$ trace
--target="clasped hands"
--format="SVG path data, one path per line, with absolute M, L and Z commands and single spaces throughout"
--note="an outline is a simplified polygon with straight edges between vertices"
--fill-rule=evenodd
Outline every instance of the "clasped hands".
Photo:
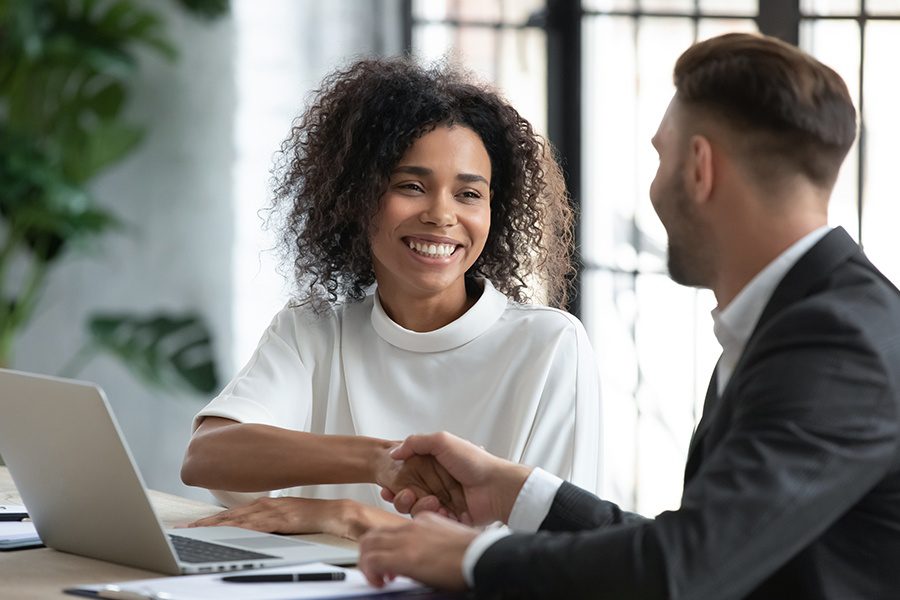
M 398 511 L 416 517 L 412 521 L 351 500 L 324 500 L 292 497 L 264 498 L 195 522 L 191 526 L 229 525 L 280 533 L 308 533 L 322 531 L 355 539 L 361 535 L 359 566 L 371 584 L 379 587 L 397 575 L 405 575 L 435 587 L 454 590 L 466 589 L 462 566 L 465 551 L 480 531 L 472 527 L 498 521 L 506 523 L 519 493 L 532 468 L 503 460 L 470 443 L 447 433 L 411 436 L 388 453 L 386 448 L 372 465 L 374 481 L 382 487 L 382 497 L 393 504 Z
M 372 585 L 380 587 L 397 575 L 405 575 L 435 587 L 458 590 L 467 588 L 461 567 L 466 550 L 479 531 L 471 525 L 483 525 L 497 521 L 506 522 L 519 493 L 532 468 L 503 460 L 470 443 L 443 431 L 435 434 L 411 436 L 391 452 L 391 457 L 399 462 L 390 487 L 382 487 L 382 498 L 393 503 L 398 512 L 413 514 L 416 518 L 412 521 L 395 526 L 375 528 L 361 538 L 359 567 Z

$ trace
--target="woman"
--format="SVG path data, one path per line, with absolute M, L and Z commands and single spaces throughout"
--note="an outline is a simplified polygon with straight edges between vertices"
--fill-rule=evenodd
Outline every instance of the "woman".
M 329 77 L 284 144 L 274 209 L 298 287 L 298 301 L 277 314 L 246 367 L 197 417 L 181 475 L 186 484 L 210 488 L 228 506 L 244 504 L 249 498 L 232 493 L 283 490 L 275 495 L 201 521 L 197 525 L 228 524 L 284 533 L 325 532 L 355 538 L 371 526 L 402 518 L 380 499 L 375 482 L 392 488 L 398 467 L 387 451 L 412 432 L 447 429 L 503 457 L 541 467 L 593 490 L 597 487 L 600 441 L 599 399 L 595 362 L 582 325 L 573 317 L 557 309 L 527 304 L 541 288 L 551 306 L 565 303 L 570 262 L 572 218 L 558 167 L 529 123 L 495 93 L 445 65 L 426 70 L 405 59 L 363 60 Z

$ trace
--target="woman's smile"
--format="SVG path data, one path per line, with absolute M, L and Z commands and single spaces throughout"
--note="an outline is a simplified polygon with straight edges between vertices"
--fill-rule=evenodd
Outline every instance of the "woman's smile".
M 401 239 L 417 257 L 421 257 L 429 259 L 436 259 L 438 264 L 449 262 L 449 259 L 456 256 L 457 249 L 462 248 L 462 244 L 449 238 L 444 238 L 436 236 L 407 236 Z

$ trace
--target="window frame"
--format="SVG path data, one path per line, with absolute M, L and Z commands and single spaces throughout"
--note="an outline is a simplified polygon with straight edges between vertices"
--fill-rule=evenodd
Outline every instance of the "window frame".
M 495 21 L 470 21 L 458 19 L 420 19 L 414 13 L 413 0 L 401 0 L 401 11 L 404 53 L 413 54 L 413 34 L 415 26 L 435 24 L 457 27 L 508 29 L 540 28 L 545 31 L 547 42 L 547 110 L 548 136 L 562 166 L 573 209 L 576 213 L 574 271 L 572 277 L 572 287 L 567 310 L 579 318 L 582 312 L 582 280 L 585 272 L 595 270 L 623 272 L 611 266 L 587 262 L 580 252 L 582 237 L 580 223 L 581 205 L 583 108 L 582 103 L 582 28 L 584 18 L 592 16 L 612 16 L 629 17 L 636 20 L 646 17 L 680 17 L 693 19 L 696 30 L 702 18 L 741 19 L 754 18 L 744 14 L 702 11 L 699 0 L 693 0 L 693 11 L 613 10 L 584 9 L 581 0 L 547 0 L 544 9 L 532 15 L 526 23 L 507 23 Z M 799 0 L 758 0 L 758 13 L 754 20 L 762 33 L 780 38 L 794 45 L 798 45 L 802 19 Z M 861 166 L 864 150 L 863 133 L 861 128 L 859 149 Z M 858 192 L 861 199 L 863 177 L 860 171 Z M 636 270 L 628 273 L 636 277 L 642 273 Z M 862 21 L 873 17 L 859 16 Z

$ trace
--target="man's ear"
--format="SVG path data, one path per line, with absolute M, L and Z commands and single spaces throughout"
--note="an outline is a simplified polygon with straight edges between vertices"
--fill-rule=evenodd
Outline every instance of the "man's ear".
M 696 203 L 704 203 L 708 201 L 712 193 L 715 177 L 713 155 L 713 148 L 707 136 L 696 134 L 689 139 L 688 158 L 686 165 L 687 170 L 685 174 L 687 190 Z

